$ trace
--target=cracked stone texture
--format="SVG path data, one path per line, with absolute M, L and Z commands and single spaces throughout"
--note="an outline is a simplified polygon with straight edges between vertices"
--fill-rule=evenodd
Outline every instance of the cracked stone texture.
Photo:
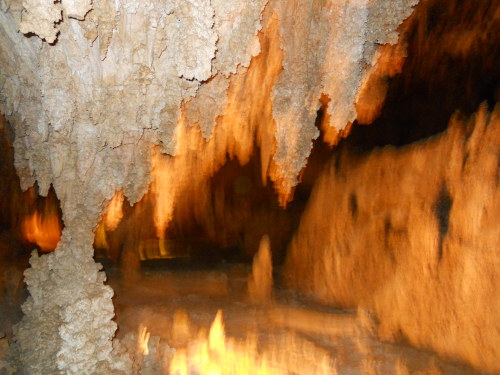
M 37 182 L 41 194 L 45 195 L 52 184 L 61 202 L 65 227 L 63 238 L 55 253 L 33 258 L 27 277 L 31 297 L 24 307 L 25 315 L 18 332 L 17 348 L 27 373 L 76 374 L 103 373 L 115 330 L 112 318 L 111 290 L 103 285 L 104 277 L 92 260 L 92 233 L 107 202 L 121 188 L 131 203 L 137 202 L 147 190 L 151 179 L 151 148 L 157 144 L 165 154 L 196 152 L 178 147 L 183 105 L 191 112 L 184 117 L 197 123 L 205 137 L 225 136 L 213 144 L 213 157 L 223 159 L 227 153 L 236 154 L 241 161 L 247 160 L 253 146 L 239 145 L 239 134 L 265 142 L 265 152 L 273 156 L 272 167 L 265 168 L 281 194 L 289 196 L 306 161 L 317 132 L 314 123 L 320 96 L 325 93 L 330 99 L 331 126 L 341 129 L 356 117 L 354 103 L 362 81 L 366 79 L 378 44 L 397 41 L 396 26 L 409 15 L 416 0 L 366 1 L 249 1 L 168 0 L 162 1 L 107 0 L 54 2 L 45 0 L 0 0 L 0 110 L 15 129 L 15 164 L 23 190 Z M 262 50 L 257 36 L 264 18 L 278 20 L 283 69 L 275 69 L 277 76 L 264 78 L 272 80 L 272 118 L 255 125 L 255 112 L 261 108 L 240 109 L 238 102 L 253 103 L 236 95 L 246 85 L 255 89 L 249 94 L 258 96 L 265 83 L 246 79 L 252 76 L 251 59 Z M 225 114 L 224 131 L 217 132 L 216 118 Z M 226 79 L 239 85 L 230 96 Z M 203 106 L 211 106 L 210 110 L 202 113 Z M 212 169 L 222 164 L 212 162 Z M 234 122 L 227 116 L 235 114 Z

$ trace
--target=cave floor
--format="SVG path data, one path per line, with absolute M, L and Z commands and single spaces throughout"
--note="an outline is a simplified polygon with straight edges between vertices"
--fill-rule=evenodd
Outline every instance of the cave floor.
M 218 373 L 327 374 L 419 374 L 478 374 L 466 366 L 442 360 L 433 353 L 413 348 L 407 345 L 382 343 L 370 334 L 364 319 L 357 317 L 355 311 L 342 311 L 307 303 L 285 289 L 275 288 L 273 301 L 265 306 L 257 307 L 248 302 L 246 287 L 250 266 L 242 264 L 224 264 L 211 269 L 148 269 L 123 275 L 117 268 L 107 268 L 108 281 L 115 291 L 114 301 L 118 326 L 118 337 L 131 348 L 139 339 L 141 330 L 150 332 L 149 354 L 140 356 L 143 366 L 142 374 L 159 374 L 168 373 L 175 353 L 181 351 L 188 366 L 183 370 L 190 374 Z M 200 343 L 208 343 L 209 330 L 218 310 L 222 310 L 226 339 L 223 357 L 240 358 L 246 358 L 243 366 L 250 367 L 255 366 L 254 370 L 238 369 L 238 365 L 224 364 L 225 358 L 199 360 Z M 262 358 L 271 371 L 262 371 Z

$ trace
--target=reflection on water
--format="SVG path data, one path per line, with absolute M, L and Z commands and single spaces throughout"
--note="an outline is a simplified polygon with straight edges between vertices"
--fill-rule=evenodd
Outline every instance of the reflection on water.
M 404 345 L 384 344 L 372 335 L 372 318 L 364 311 L 343 311 L 305 303 L 289 292 L 279 288 L 274 289 L 275 302 L 257 307 L 252 303 L 247 291 L 248 276 L 251 272 L 250 265 L 232 264 L 209 269 L 144 270 L 135 284 L 124 283 L 117 269 L 109 269 L 110 283 L 116 292 L 117 322 L 120 328 L 119 337 L 140 364 L 139 374 L 351 374 L 412 374 L 416 375 L 475 374 L 470 368 L 445 362 L 429 352 L 420 351 Z

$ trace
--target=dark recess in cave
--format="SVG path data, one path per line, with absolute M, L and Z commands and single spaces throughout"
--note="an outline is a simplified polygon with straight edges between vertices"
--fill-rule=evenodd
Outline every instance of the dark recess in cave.
M 20 185 L 20 181 L 14 166 L 13 130 L 0 112 L 0 331 L 10 336 L 13 324 L 19 321 L 22 315 L 20 304 L 27 296 L 27 291 L 23 281 L 23 272 L 29 265 L 29 257 L 34 249 L 40 250 L 36 244 L 30 243 L 23 237 L 22 223 L 25 218 L 37 211 L 42 212 L 47 202 L 57 208 L 59 220 L 61 216 L 60 204 L 53 188 L 50 188 L 47 197 L 41 197 L 38 193 L 37 183 L 33 188 L 23 192 Z
M 352 192 L 349 197 L 349 205 L 350 211 L 354 219 L 355 218 L 357 217 L 358 209 L 358 204 L 356 194 L 353 192 Z
M 449 217 L 453 202 L 453 200 L 446 186 L 447 185 L 443 185 L 440 190 L 439 194 L 437 198 L 434 206 L 434 210 L 438 224 L 439 231 L 438 254 L 438 261 L 442 260 L 443 252 L 443 245 L 444 239 L 448 231 L 449 221 Z
M 387 145 L 402 146 L 437 134 L 445 130 L 452 115 L 457 111 L 467 116 L 473 114 L 482 102 L 486 102 L 491 110 L 499 98 L 500 69 L 498 63 L 500 59 L 500 33 L 493 34 L 483 27 L 485 23 L 494 24 L 495 10 L 496 6 L 494 1 L 484 1 L 478 2 L 470 0 L 459 1 L 432 0 L 419 3 L 410 21 L 407 36 L 408 56 L 404 64 L 402 73 L 389 80 L 389 87 L 383 109 L 379 117 L 370 126 L 361 126 L 355 123 L 349 136 L 341 143 L 358 152 L 367 152 L 374 148 Z M 476 35 L 472 47 L 464 53 L 459 53 L 469 34 Z

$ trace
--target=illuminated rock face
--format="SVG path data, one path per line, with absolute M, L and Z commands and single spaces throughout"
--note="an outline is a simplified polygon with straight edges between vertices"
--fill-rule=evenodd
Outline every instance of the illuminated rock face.
M 270 239 L 265 235 L 260 242 L 258 253 L 255 255 L 252 266 L 252 273 L 249 278 L 248 283 L 248 295 L 251 302 L 255 304 L 267 304 L 271 302 L 272 296 L 273 279 L 272 272 L 272 256 L 270 246 Z
M 64 205 L 69 204 L 65 196 L 80 196 L 89 189 L 101 191 L 107 200 L 117 188 L 124 187 L 126 196 L 134 203 L 143 195 L 149 181 L 149 152 L 151 145 L 160 145 L 163 152 L 171 155 L 187 151 L 176 149 L 178 128 L 198 123 L 206 137 L 211 136 L 216 117 L 225 115 L 228 105 L 225 93 L 229 82 L 247 69 L 252 57 L 262 52 L 257 33 L 273 18 L 277 20 L 283 68 L 277 72 L 271 95 L 273 131 L 276 151 L 272 155 L 276 166 L 270 174 L 282 194 L 289 194 L 310 152 L 312 140 L 318 136 L 314 123 L 322 94 L 331 98 L 329 125 L 340 130 L 356 118 L 355 102 L 361 84 L 367 79 L 368 67 L 378 59 L 377 44 L 397 43 L 396 27 L 409 15 L 417 0 L 371 1 L 349 1 L 337 2 L 241 1 L 237 2 L 176 0 L 159 2 L 114 1 L 62 2 L 49 7 L 42 1 L 24 2 L 25 10 L 15 1 L 1 1 L 2 33 L 1 110 L 16 127 L 16 163 L 24 188 L 37 181 L 43 194 L 53 182 Z M 186 103 L 186 120 L 179 123 L 182 103 Z M 51 45 L 34 36 L 26 38 L 19 31 L 37 34 Z M 209 106 L 207 113 L 199 110 Z
M 384 339 L 398 339 L 402 335 L 413 345 L 433 349 L 446 356 L 466 361 L 480 369 L 495 372 L 499 370 L 499 331 L 491 328 L 497 326 L 500 302 L 496 296 L 499 283 L 499 249 L 500 191 L 498 187 L 498 168 L 500 161 L 500 110 L 498 106 L 492 114 L 483 107 L 467 123 L 453 118 L 446 132 L 431 139 L 397 149 L 388 147 L 374 151 L 365 156 L 353 155 L 345 151 L 333 160 L 316 185 L 297 233 L 290 247 L 285 267 L 287 285 L 322 302 L 348 308 L 360 307 L 375 312 L 380 322 L 379 333 Z
M 92 259 L 92 232 L 107 201 L 121 188 L 131 203 L 137 202 L 145 193 L 151 180 L 151 149 L 156 145 L 165 154 L 195 155 L 199 149 L 193 147 L 211 136 L 211 161 L 200 165 L 166 162 L 172 165 L 163 182 L 166 186 L 176 185 L 178 178 L 195 174 L 210 176 L 229 154 L 245 162 L 253 150 L 255 137 L 265 154 L 263 178 L 269 175 L 286 202 L 308 157 L 316 131 L 314 122 L 321 95 L 331 98 L 330 125 L 339 131 L 356 118 L 355 102 L 360 87 L 369 77 L 369 67 L 377 61 L 377 44 L 397 42 L 396 28 L 410 13 L 417 0 L 388 0 L 302 1 L 270 0 L 210 1 L 206 0 L 124 1 L 101 0 L 52 2 L 43 0 L 11 1 L 1 0 L 0 7 L 0 108 L 15 129 L 15 163 L 23 190 L 37 182 L 43 196 L 52 184 L 61 202 L 65 227 L 57 252 L 39 258 L 34 256 L 26 278 L 31 295 L 24 307 L 25 317 L 19 328 L 18 345 L 22 365 L 31 373 L 93 374 L 111 370 L 107 364 L 116 325 L 112 321 L 111 290 L 103 285 L 104 276 Z M 273 76 L 266 75 L 266 68 L 250 62 L 259 53 L 269 56 L 272 51 L 280 59 L 271 61 Z M 257 32 L 272 32 L 277 50 L 262 51 Z M 259 101 L 240 96 L 246 87 L 256 88 L 250 93 L 269 105 L 252 108 Z M 261 108 L 268 115 L 265 119 L 254 115 Z M 167 211 L 159 230 L 169 223 Z M 115 357 L 112 362 L 126 368 L 126 364 Z M 267 81 L 274 84 L 260 93 Z M 189 126 L 196 123 L 203 132 Z M 283 69 L 275 69 L 277 60 Z M 176 188 L 169 197 L 174 200 Z

